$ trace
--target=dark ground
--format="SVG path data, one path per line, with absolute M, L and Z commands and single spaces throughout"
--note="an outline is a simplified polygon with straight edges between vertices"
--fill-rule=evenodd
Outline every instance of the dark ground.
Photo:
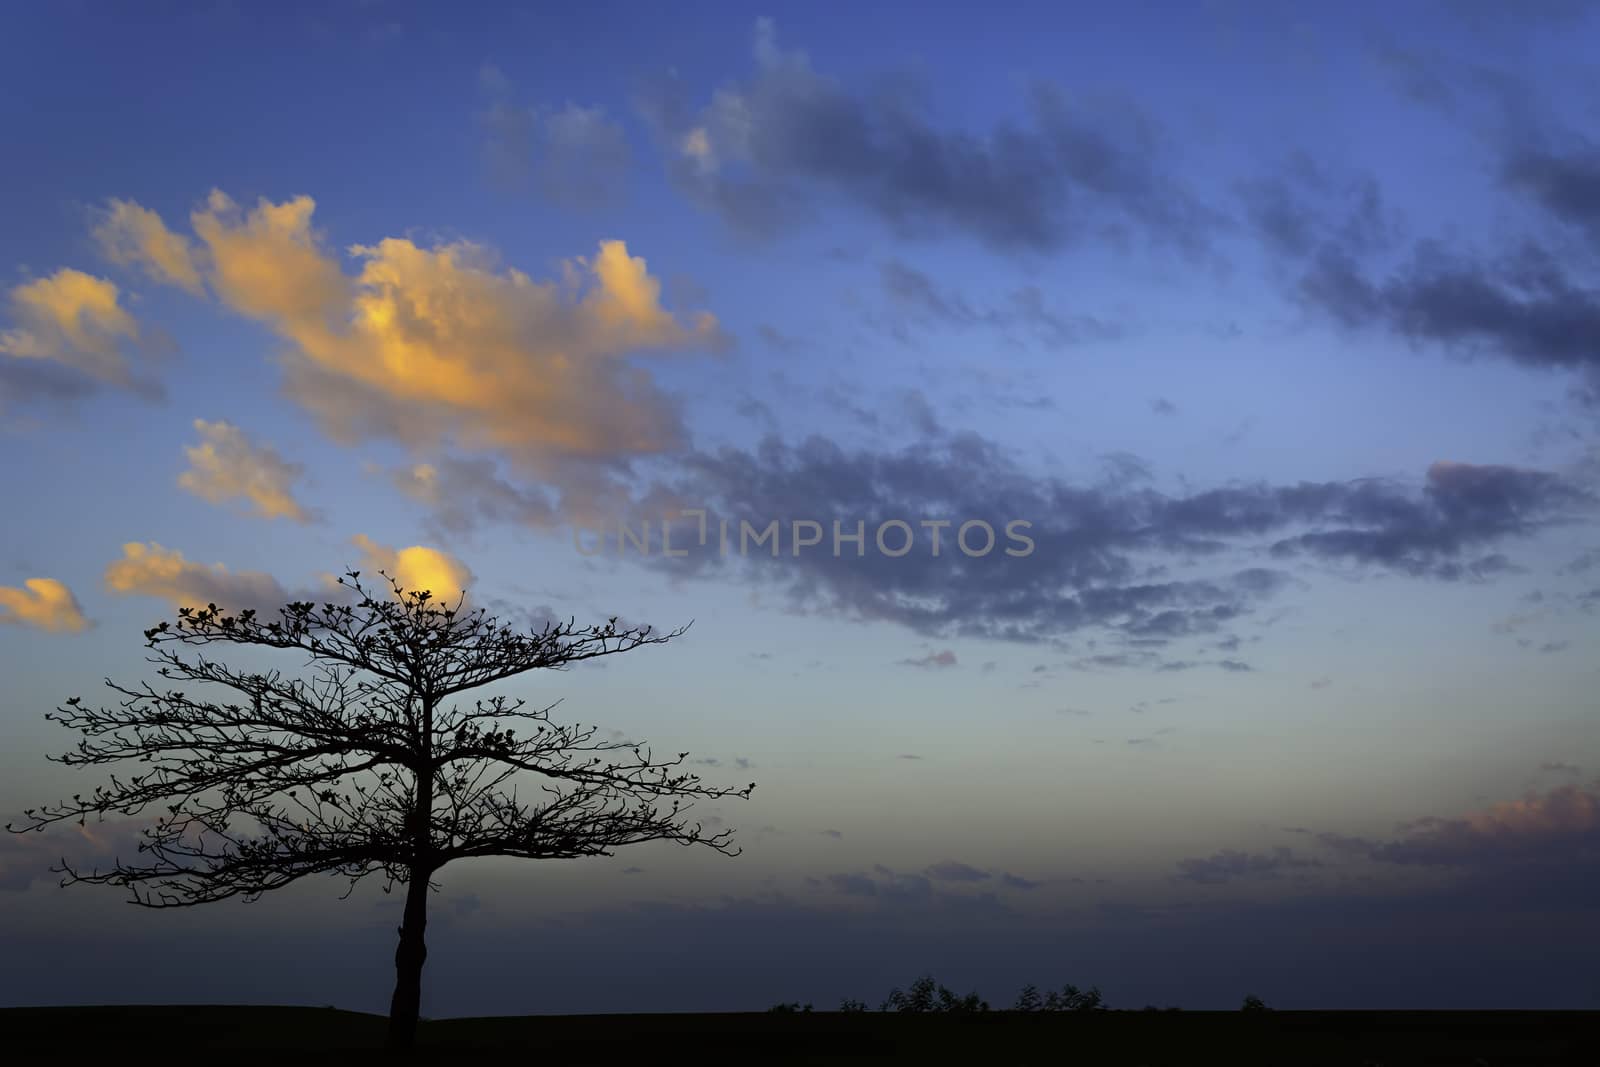
M 886 1013 L 780 1013 L 498 1017 L 425 1021 L 419 1039 L 426 1046 L 519 1048 L 531 1052 L 541 1064 L 642 1063 L 899 1063 L 1153 1065 L 1221 1064 L 1332 1065 L 1462 1064 L 1467 1065 L 1600 1065 L 1600 1012 L 1190 1012 L 1112 1011 L 1088 1013 L 909 1015 Z M 125 1053 L 234 1048 L 316 1049 L 380 1045 L 386 1021 L 380 1017 L 331 1009 L 284 1007 L 136 1007 L 0 1008 L 0 1034 L 6 1048 L 71 1055 L 113 1045 Z

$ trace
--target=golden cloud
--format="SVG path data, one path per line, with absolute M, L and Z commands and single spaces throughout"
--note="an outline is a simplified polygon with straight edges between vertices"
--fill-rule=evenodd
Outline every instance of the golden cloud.
M 231 612 L 247 608 L 272 612 L 293 599 L 271 575 L 258 572 L 233 572 L 221 563 L 207 565 L 189 561 L 179 552 L 154 543 L 129 542 L 123 546 L 123 557 L 110 563 L 105 573 L 105 584 L 110 591 L 121 594 L 150 596 L 165 600 L 177 607 L 202 607 L 212 602 Z
M 443 551 L 419 545 L 397 550 L 377 543 L 365 535 L 357 535 L 352 541 L 364 553 L 364 570 L 383 571 L 406 592 L 429 591 L 434 602 L 453 605 L 473 584 L 473 573 L 461 560 Z
M 70 268 L 62 268 L 52 275 L 19 285 L 9 292 L 11 314 L 17 327 L 0 332 L 0 352 L 16 358 L 49 361 L 65 365 L 108 384 L 131 385 L 128 365 L 121 348 L 125 342 L 139 339 L 139 326 L 121 305 L 119 288 L 110 281 Z
M 324 251 L 320 237 L 310 228 L 315 201 L 304 195 L 276 205 L 264 199 L 247 215 L 222 192 L 213 190 L 204 207 L 191 214 L 191 223 L 207 250 L 211 284 L 220 299 L 235 311 L 268 323 L 293 340 L 339 330 L 340 320 L 348 316 L 352 289 L 337 260 Z
M 109 564 L 104 575 L 107 589 L 118 594 L 150 596 L 164 600 L 176 607 L 200 607 L 213 602 L 228 612 L 250 608 L 275 617 L 278 609 L 293 601 L 348 602 L 353 594 L 331 574 L 322 575 L 315 589 L 288 590 L 268 573 L 231 570 L 222 563 L 204 564 L 188 560 L 182 553 L 155 543 L 130 542 L 123 546 L 123 556 Z M 408 591 L 430 590 L 435 601 L 452 603 L 473 584 L 474 575 L 463 561 L 441 550 L 415 545 L 398 550 L 378 543 L 363 534 L 351 539 L 361 554 L 361 571 L 385 571 Z
M 270 519 L 284 517 L 306 523 L 313 516 L 293 497 L 292 486 L 304 469 L 299 465 L 287 462 L 271 447 L 252 443 L 238 427 L 224 421 L 210 422 L 198 418 L 193 424 L 201 437 L 200 444 L 184 449 L 191 467 L 179 475 L 179 486 L 212 503 L 243 498 L 259 517 Z
M 139 266 L 157 281 L 178 287 L 198 296 L 205 293 L 200 272 L 195 262 L 191 242 L 185 237 L 169 230 L 158 214 L 133 202 L 113 199 L 93 233 L 109 260 L 118 264 Z
M 79 632 L 87 626 L 87 622 L 74 595 L 64 583 L 52 578 L 32 578 L 25 581 L 22 587 L 0 587 L 0 623 L 27 625 L 50 632 Z
M 114 201 L 102 240 L 118 256 L 141 263 L 152 276 L 195 291 L 185 266 L 199 272 L 223 305 L 269 326 L 290 344 L 283 357 L 288 392 L 340 442 L 381 436 L 422 448 L 450 446 L 494 454 L 575 500 L 605 496 L 613 474 L 631 458 L 675 450 L 687 439 L 678 407 L 635 358 L 647 353 L 720 347 L 727 342 L 712 314 L 676 315 L 662 305 L 661 283 L 622 241 L 603 241 L 596 256 L 567 261 L 556 280 L 538 281 L 517 269 L 501 268 L 483 247 L 466 241 L 425 247 L 400 237 L 348 248 L 359 269 L 350 275 L 313 224 L 315 202 L 305 195 L 277 203 L 263 199 L 247 210 L 217 190 L 190 217 L 198 242 L 193 251 L 151 211 L 131 202 Z

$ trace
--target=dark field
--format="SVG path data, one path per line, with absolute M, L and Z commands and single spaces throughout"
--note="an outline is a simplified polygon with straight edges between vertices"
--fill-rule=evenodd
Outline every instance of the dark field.
M 1228 1064 L 1323 1065 L 1471 1064 L 1494 1065 L 1600 1064 L 1600 1012 L 1201 1012 L 1112 1011 L 1088 1013 L 909 1015 L 892 1013 L 696 1014 L 498 1017 L 425 1021 L 418 1044 L 443 1048 L 492 1047 L 526 1049 L 544 1064 L 691 1062 L 706 1063 L 906 1063 L 1152 1065 Z M 238 1048 L 316 1049 L 370 1047 L 382 1044 L 384 1018 L 330 1009 L 282 1007 L 175 1007 L 0 1008 L 0 1026 L 8 1048 L 72 1054 L 91 1046 L 115 1046 L 125 1052 Z

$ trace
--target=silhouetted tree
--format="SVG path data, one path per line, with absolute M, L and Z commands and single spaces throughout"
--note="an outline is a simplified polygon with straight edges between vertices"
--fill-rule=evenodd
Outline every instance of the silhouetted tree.
M 344 603 L 291 602 L 269 623 L 247 610 L 230 616 L 211 604 L 144 632 L 159 674 L 182 689 L 106 684 L 121 697 L 114 708 L 88 709 L 75 697 L 47 717 L 83 735 L 76 748 L 55 760 L 68 766 L 145 764 L 150 768 L 51 807 L 29 810 L 19 833 L 67 820 L 160 812 L 142 831 L 141 862 L 117 861 L 111 871 L 83 873 L 62 862 L 63 885 L 79 882 L 129 887 L 135 904 L 157 908 L 190 906 L 241 896 L 249 900 L 310 875 L 335 873 L 355 883 L 382 874 L 385 892 L 406 885 L 388 1036 L 391 1045 L 412 1044 L 419 1016 L 428 894 L 434 876 L 452 861 L 482 857 L 571 858 L 608 855 L 617 847 L 651 840 L 700 845 L 734 856 L 730 830 L 706 835 L 686 814 L 694 798 L 747 797 L 753 788 L 715 789 L 679 769 L 688 753 L 657 761 L 642 743 L 597 739 L 595 728 L 557 724 L 549 718 L 555 704 L 534 711 L 501 695 L 458 704 L 462 695 L 537 669 L 553 669 L 668 641 L 682 634 L 608 624 L 581 628 L 570 621 L 523 631 L 461 604 L 438 606 L 427 591 L 407 591 L 385 574 L 393 595 L 371 595 L 353 570 L 339 581 L 350 592 Z M 309 681 L 270 670 L 235 669 L 190 648 L 216 645 L 297 652 L 309 657 Z M 189 687 L 230 689 L 237 703 L 209 703 Z M 538 779 L 538 789 L 517 791 L 523 777 Z
M 1271 1010 L 1262 999 L 1254 995 L 1247 995 L 1244 999 L 1241 1005 L 1241 1011 L 1253 1013 L 1262 1012 Z
M 1030 983 L 1023 987 L 1012 1010 L 1026 1012 L 1037 1012 L 1043 1010 L 1043 1002 L 1037 987 Z
M 866 1003 L 860 1000 L 851 998 L 844 998 L 841 1002 L 840 1011 L 848 1013 L 856 1013 L 868 1011 Z

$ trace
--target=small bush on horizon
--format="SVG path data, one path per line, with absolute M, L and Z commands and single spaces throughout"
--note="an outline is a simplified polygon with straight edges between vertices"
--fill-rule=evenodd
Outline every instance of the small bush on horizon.
M 892 990 L 882 1006 L 882 1011 L 915 1012 L 982 1012 L 990 1010 L 989 1004 L 975 992 L 960 996 L 937 982 L 929 974 L 916 979 L 904 992 L 897 987 Z
M 1107 1009 L 1099 987 L 1092 986 L 1087 990 L 1080 990 L 1074 985 L 1067 983 L 1060 992 L 1050 991 L 1044 996 L 1043 1011 L 1097 1011 Z
M 1247 995 L 1242 1002 L 1240 1010 L 1244 1012 L 1266 1012 L 1271 1010 L 1260 998 L 1254 995 Z
M 813 1005 L 807 1001 L 803 1006 L 798 1002 L 777 1003 L 768 1009 L 768 1013 L 809 1013 L 813 1011 Z
M 992 1006 L 976 992 L 960 995 L 938 982 L 929 974 L 923 974 L 904 990 L 894 987 L 878 1009 L 885 1012 L 934 1013 L 989 1012 Z M 1036 986 L 1030 983 L 1022 988 L 1011 1010 L 1019 1012 L 1107 1011 L 1107 1005 L 1101 992 L 1095 985 L 1083 990 L 1072 984 L 1041 994 Z M 811 1003 L 785 1002 L 771 1006 L 768 1013 L 808 1013 L 814 1011 Z M 849 1013 L 870 1011 L 866 1002 L 852 998 L 843 998 L 838 1011 Z M 1266 1010 L 1259 998 L 1248 997 L 1243 1010 Z M 1179 1011 L 1176 1005 L 1162 1009 L 1152 1004 L 1146 1006 L 1145 1011 Z

